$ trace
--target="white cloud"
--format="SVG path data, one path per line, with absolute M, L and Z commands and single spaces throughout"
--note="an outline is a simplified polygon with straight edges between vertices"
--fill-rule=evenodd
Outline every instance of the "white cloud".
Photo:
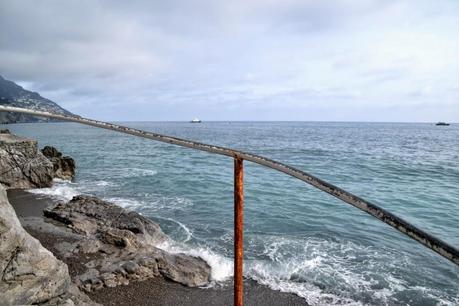
M 0 4 L 0 27 L 8 30 L 0 32 L 0 74 L 15 81 L 26 82 L 35 90 L 80 114 L 103 119 L 186 120 L 197 115 L 208 119 L 357 120 L 373 120 L 432 121 L 441 120 L 457 121 L 459 114 L 459 93 L 457 89 L 459 65 L 459 3 L 455 1 L 383 1 L 371 0 L 341 1 L 235 1 L 227 2 L 205 1 L 84 1 L 45 1 L 5 0 Z M 142 109 L 141 113 L 132 113 L 133 103 Z M 417 109 L 408 111 L 415 104 Z

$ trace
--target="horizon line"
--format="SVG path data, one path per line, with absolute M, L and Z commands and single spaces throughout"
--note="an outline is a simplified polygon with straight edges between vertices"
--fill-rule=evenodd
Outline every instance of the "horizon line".
M 280 123 L 284 122 L 301 123 L 392 123 L 415 124 L 435 124 L 441 122 L 445 122 L 449 124 L 459 124 L 459 122 L 433 121 L 348 121 L 326 120 L 201 120 L 201 123 L 194 123 L 192 124 L 213 123 L 227 123 L 231 122 L 238 123 L 249 122 L 262 123 L 275 122 Z M 159 122 L 182 123 L 191 123 L 190 120 L 113 120 L 103 119 L 112 122 L 140 122 L 138 123 L 146 122 Z M 31 123 L 49 123 L 49 120 L 44 122 L 26 122 L 4 123 L 0 123 L 0 125 L 20 124 Z

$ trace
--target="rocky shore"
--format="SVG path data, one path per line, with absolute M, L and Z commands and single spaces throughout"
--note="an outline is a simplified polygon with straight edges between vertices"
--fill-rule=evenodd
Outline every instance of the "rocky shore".
M 159 225 L 135 212 L 126 210 L 113 204 L 91 196 L 80 195 L 67 202 L 57 202 L 50 199 L 41 199 L 34 195 L 17 189 L 44 187 L 51 186 L 54 178 L 72 179 L 75 174 L 75 162 L 69 157 L 65 157 L 53 147 L 47 147 L 40 151 L 35 140 L 19 137 L 3 130 L 0 136 L 0 277 L 0 305 L 38 304 L 43 305 L 162 305 L 227 305 L 232 303 L 232 286 L 196 289 L 211 283 L 211 268 L 203 259 L 184 254 L 171 254 L 161 249 L 159 245 L 170 239 L 161 229 Z M 246 297 L 248 304 L 255 305 L 304 305 L 304 300 L 294 295 L 277 293 L 248 280 L 246 286 Z
M 52 147 L 45 147 L 41 152 L 38 148 L 38 144 L 36 140 L 20 137 L 10 133 L 9 130 L 4 129 L 0 131 L 0 183 L 8 189 L 13 188 L 23 189 L 28 188 L 37 188 L 50 187 L 54 178 L 69 179 L 73 179 L 75 172 L 75 161 L 71 158 L 63 155 L 56 149 Z
M 13 208 L 8 201 L 6 190 L 0 184 L 0 291 L 0 304 L 7 305 L 39 304 L 56 305 L 85 305 L 93 302 L 79 290 L 71 281 L 67 265 L 58 259 L 48 250 L 43 247 L 39 241 L 31 236 L 21 225 Z
M 83 273 L 74 277 L 74 281 L 80 289 L 89 292 L 105 287 L 115 287 L 121 285 L 127 285 L 131 280 L 140 281 L 160 276 L 190 287 L 206 286 L 210 281 L 210 267 L 204 260 L 182 254 L 170 254 L 156 247 L 156 246 L 169 238 L 165 235 L 157 224 L 134 212 L 128 212 L 122 208 L 94 197 L 82 196 L 77 196 L 67 203 L 60 203 L 53 207 L 45 209 L 44 216 L 70 229 L 74 235 L 76 241 L 72 243 L 67 242 L 55 245 L 54 247 L 61 258 L 72 257 L 80 258 L 84 257 L 92 259 L 81 265 Z

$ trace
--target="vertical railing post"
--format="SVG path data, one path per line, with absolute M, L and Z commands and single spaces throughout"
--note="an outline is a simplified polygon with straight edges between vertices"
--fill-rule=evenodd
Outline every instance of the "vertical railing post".
M 243 181 L 243 159 L 236 156 L 234 160 L 234 306 L 243 306 L 243 210 L 244 204 Z

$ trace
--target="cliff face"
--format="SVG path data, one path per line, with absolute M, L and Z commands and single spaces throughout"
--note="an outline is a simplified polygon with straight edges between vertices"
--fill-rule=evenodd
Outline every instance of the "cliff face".
M 56 113 L 71 114 L 71 113 L 64 109 L 54 102 L 41 96 L 37 93 L 26 90 L 20 86 L 11 81 L 9 81 L 0 76 L 0 105 L 5 105 L 44 111 Z M 36 117 L 29 115 L 14 113 L 10 113 L 0 112 L 0 123 L 38 122 L 44 121 L 48 121 L 48 119 Z
M 0 299 L 0 304 L 5 305 L 12 305 L 35 304 L 42 303 L 62 295 L 66 292 L 70 284 L 70 279 L 66 265 L 54 257 L 52 253 L 45 249 L 40 242 L 31 236 L 24 230 L 19 221 L 14 210 L 8 201 L 6 191 L 0 183 L 0 292 L 2 293 Z

